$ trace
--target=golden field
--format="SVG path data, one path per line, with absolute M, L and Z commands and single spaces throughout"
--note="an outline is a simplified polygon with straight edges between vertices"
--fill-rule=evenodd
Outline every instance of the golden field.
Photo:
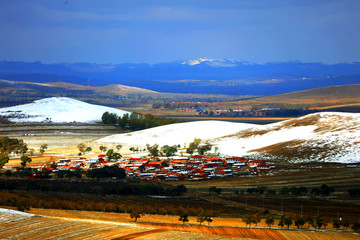
M 143 216 L 137 224 L 130 220 L 129 214 L 107 213 L 80 211 L 63 210 L 41 209 L 31 209 L 30 213 L 37 214 L 32 218 L 27 218 L 21 217 L 15 215 L 11 216 L 0 213 L 0 238 L 19 239 L 155 239 L 215 239 L 282 239 L 286 240 L 309 239 L 326 239 L 333 240 L 360 239 L 359 234 L 347 231 L 336 231 L 332 230 L 319 232 L 313 231 L 284 230 L 263 228 L 245 228 L 239 219 L 227 219 L 215 218 L 211 226 L 197 224 L 192 217 L 190 224 L 171 223 L 171 217 L 152 215 L 147 219 L 147 216 Z M 263 223 L 258 225 L 263 226 Z

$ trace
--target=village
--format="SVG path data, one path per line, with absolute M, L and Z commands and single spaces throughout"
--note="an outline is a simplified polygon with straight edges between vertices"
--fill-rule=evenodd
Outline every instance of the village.
M 104 153 L 97 156 L 88 158 L 84 157 L 61 158 L 57 161 L 52 163 L 51 166 L 37 166 L 39 171 L 47 168 L 54 173 L 61 171 L 72 171 L 83 172 L 90 169 L 101 168 L 108 166 L 116 166 L 125 170 L 126 176 L 128 178 L 157 181 L 190 181 L 212 179 L 243 175 L 255 175 L 267 173 L 276 167 L 261 160 L 247 160 L 242 157 L 208 157 L 199 155 L 185 156 L 161 157 L 134 157 L 122 158 L 118 160 L 113 160 L 109 161 L 108 157 Z M 29 178 L 41 178 L 41 176 L 34 174 Z

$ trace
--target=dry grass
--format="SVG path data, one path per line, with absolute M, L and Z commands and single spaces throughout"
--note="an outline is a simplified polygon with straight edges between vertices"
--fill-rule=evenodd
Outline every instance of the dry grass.
M 131 225 L 125 225 L 120 223 L 114 222 L 84 221 L 77 219 L 46 217 L 35 217 L 31 218 L 27 218 L 8 222 L 0 224 L 0 238 L 3 239 L 111 239 L 145 231 L 151 230 L 151 228 L 147 228 Z
M 332 239 L 336 240 L 351 239 L 359 239 L 359 235 L 352 233 L 339 231 L 321 232 L 308 231 L 280 230 L 261 228 L 243 228 L 244 224 L 238 219 L 231 218 L 225 219 L 216 218 L 211 226 L 192 224 L 170 224 L 168 216 L 164 216 L 150 215 L 151 223 L 147 222 L 142 222 L 135 224 L 130 220 L 129 214 L 102 213 L 94 212 L 62 210 L 40 209 L 31 209 L 31 213 L 44 216 L 42 217 L 25 218 L 14 215 L 0 216 L 3 221 L 0 223 L 0 238 L 33 239 L 50 239 L 52 238 L 61 239 L 151 239 L 155 240 L 162 239 L 207 239 L 212 240 L 219 239 L 242 239 L 246 238 L 257 239 L 285 240 L 306 239 Z M 264 226 L 263 221 L 258 226 Z M 191 218 L 191 223 L 195 220 Z
M 349 240 L 353 239 L 355 240 L 360 239 L 360 238 L 359 234 L 356 234 L 348 232 L 325 232 L 305 231 L 287 231 L 281 230 L 283 231 L 277 231 L 285 238 L 283 239 L 292 240 L 299 240 L 297 239 L 306 240 Z
M 239 106 L 249 106 L 268 105 L 270 106 L 278 104 L 297 105 L 304 105 L 311 106 L 314 108 L 325 107 L 337 105 L 360 104 L 360 84 L 352 84 L 354 85 L 335 86 L 312 89 L 308 90 L 289 93 L 277 95 L 266 97 L 257 98 L 248 100 L 244 100 L 231 102 L 215 103 L 216 105 L 224 108 L 228 108 L 230 107 L 235 108 Z
M 345 104 L 333 105 L 322 107 L 318 107 L 310 108 L 310 110 L 316 109 L 319 110 L 323 110 L 337 108 L 352 107 L 356 107 L 360 106 L 360 104 L 359 103 L 356 103 L 352 104 Z

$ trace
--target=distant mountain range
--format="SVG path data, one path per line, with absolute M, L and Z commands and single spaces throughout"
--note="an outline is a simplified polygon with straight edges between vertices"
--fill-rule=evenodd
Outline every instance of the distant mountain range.
M 360 63 L 322 64 L 318 63 L 284 62 L 257 64 L 226 59 L 214 59 L 200 58 L 200 59 L 154 64 L 108 64 L 74 63 L 45 64 L 38 62 L 33 63 L 13 61 L 0 61 L 0 79 L 19 81 L 43 83 L 54 82 L 62 82 L 95 87 L 116 84 L 148 89 L 159 92 L 188 93 L 224 94 L 239 95 L 272 95 L 327 86 L 354 84 L 360 84 Z

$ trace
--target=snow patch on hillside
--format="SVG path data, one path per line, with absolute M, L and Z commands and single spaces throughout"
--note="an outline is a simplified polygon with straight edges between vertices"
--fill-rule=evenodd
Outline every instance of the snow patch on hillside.
M 251 137 L 244 138 L 230 137 L 226 137 L 212 141 L 216 145 L 217 145 L 222 153 L 230 155 L 241 156 L 246 154 L 250 151 L 256 149 L 261 148 L 278 143 L 283 142 L 306 138 L 312 133 L 315 128 L 314 126 L 300 126 L 302 127 L 297 127 L 286 129 L 279 130 L 275 131 L 269 131 L 268 133 L 261 135 L 255 135 Z M 262 127 L 260 126 L 255 130 L 267 130 L 266 126 Z
M 4 108 L 0 108 L 0 116 L 7 117 L 13 122 L 58 122 L 100 122 L 103 113 L 107 111 L 121 116 L 124 114 L 129 112 L 109 107 L 86 103 L 81 101 L 65 97 L 53 97 L 34 101 L 33 103 Z
M 36 215 L 28 213 L 12 210 L 10 209 L 0 208 L 0 224 L 8 223 L 13 222 L 19 221 L 25 219 L 34 217 Z
M 19 211 L 8 209 L 0 208 L 0 214 L 7 214 L 14 215 L 18 215 L 26 217 L 32 217 L 36 215 L 32 214 Z
M 237 131 L 249 128 L 254 126 L 254 124 L 236 123 L 221 121 L 196 121 L 194 122 L 180 123 L 157 127 L 129 133 L 112 135 L 98 140 L 95 142 L 102 143 L 119 143 L 131 145 L 141 146 L 157 144 L 161 146 L 166 145 L 175 145 L 179 144 L 183 147 L 183 144 L 192 142 L 194 138 L 209 139 L 215 138 L 231 134 Z
M 232 155 L 245 155 L 255 150 L 274 145 L 289 142 L 300 142 L 295 146 L 289 146 L 289 150 L 292 148 L 296 148 L 298 152 L 306 151 L 307 155 L 303 157 L 295 156 L 290 160 L 295 161 L 325 161 L 349 163 L 354 162 L 360 162 L 360 114 L 348 113 L 335 113 L 325 112 L 312 114 L 295 119 L 258 127 L 254 129 L 246 130 L 233 135 L 215 139 L 211 142 L 219 147 L 221 153 Z M 263 152 L 259 151 L 256 155 L 260 157 L 267 157 L 269 158 L 277 156 L 271 156 L 272 152 Z

